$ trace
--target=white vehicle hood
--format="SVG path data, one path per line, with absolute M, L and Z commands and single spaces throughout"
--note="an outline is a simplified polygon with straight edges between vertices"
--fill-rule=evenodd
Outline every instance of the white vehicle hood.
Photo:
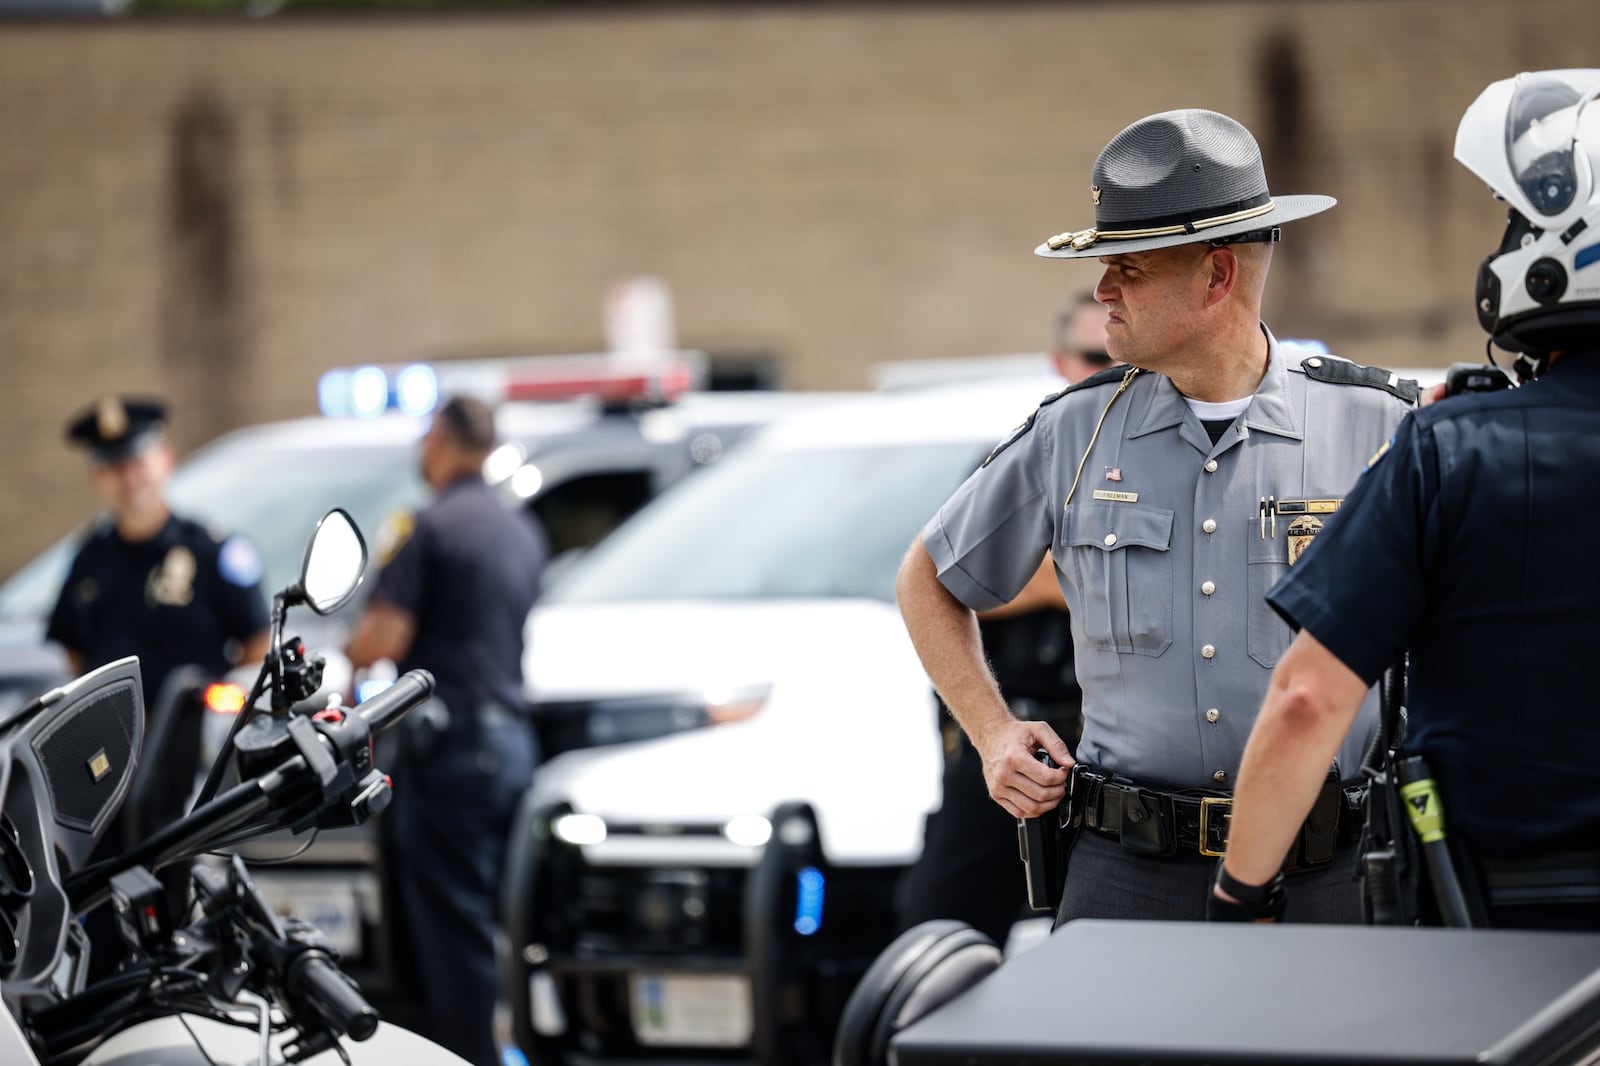
M 921 850 L 924 817 L 939 803 L 941 762 L 936 700 L 894 605 L 868 600 L 560 605 L 537 608 L 530 619 L 525 673 L 535 700 L 700 692 L 718 697 L 754 686 L 771 686 L 766 704 L 750 719 L 639 743 L 567 753 L 538 770 L 534 788 L 540 802 L 563 802 L 613 823 L 671 826 L 719 824 L 737 815 L 768 814 L 784 801 L 807 801 L 816 812 L 825 856 L 831 863 L 909 863 Z

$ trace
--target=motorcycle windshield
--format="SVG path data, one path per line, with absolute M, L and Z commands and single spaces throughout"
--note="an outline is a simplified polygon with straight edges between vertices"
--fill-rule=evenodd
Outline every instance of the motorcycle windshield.
M 1535 211 L 1547 217 L 1557 217 L 1570 207 L 1579 191 L 1580 178 L 1575 147 L 1579 119 L 1585 106 L 1600 92 L 1600 75 L 1586 71 L 1526 75 L 1519 78 L 1507 115 L 1506 154 L 1513 176 Z

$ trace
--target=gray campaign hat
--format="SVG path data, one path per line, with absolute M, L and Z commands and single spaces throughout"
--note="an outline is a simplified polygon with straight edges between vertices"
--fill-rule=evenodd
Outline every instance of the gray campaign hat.
M 1276 226 L 1324 211 L 1337 202 L 1331 197 L 1316 195 L 1273 196 L 1269 193 L 1258 143 L 1244 126 L 1223 114 L 1201 109 L 1183 109 L 1152 115 L 1130 125 L 1111 140 L 1093 164 L 1090 194 L 1095 217 L 1093 227 L 1054 235 L 1035 249 L 1037 255 L 1053 258 L 1089 258 L 1207 241 L 1276 240 Z

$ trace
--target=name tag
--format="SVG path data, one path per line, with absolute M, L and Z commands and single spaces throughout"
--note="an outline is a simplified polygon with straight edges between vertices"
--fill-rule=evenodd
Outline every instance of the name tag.
M 1139 494 L 1132 492 L 1123 492 L 1097 489 L 1093 491 L 1093 499 L 1117 502 L 1137 502 Z
M 1275 501 L 1275 513 L 1279 515 L 1304 514 L 1332 514 L 1340 507 L 1341 499 L 1311 499 L 1309 500 L 1281 500 Z

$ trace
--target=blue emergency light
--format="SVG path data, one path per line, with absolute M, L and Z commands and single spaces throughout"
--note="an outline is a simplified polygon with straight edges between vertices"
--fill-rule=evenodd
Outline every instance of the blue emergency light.
M 409 415 L 426 415 L 436 408 L 439 397 L 439 385 L 436 370 L 425 364 L 412 364 L 395 371 L 392 377 L 380 366 L 368 366 L 330 370 L 322 375 L 318 384 L 319 408 L 324 416 L 373 418 L 393 409 Z
M 825 877 L 819 869 L 807 865 L 797 873 L 797 896 L 794 929 L 800 936 L 812 936 L 820 930 L 825 892 Z

